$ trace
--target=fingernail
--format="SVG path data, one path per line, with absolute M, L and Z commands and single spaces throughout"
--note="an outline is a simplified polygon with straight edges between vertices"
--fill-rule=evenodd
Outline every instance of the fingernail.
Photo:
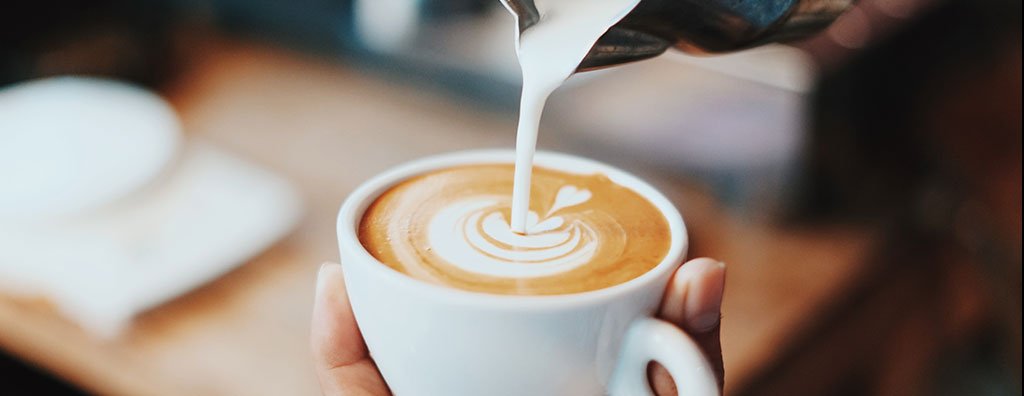
M 725 264 L 721 262 L 717 262 L 704 266 L 696 277 L 692 279 L 687 291 L 685 315 L 688 327 L 691 331 L 700 332 L 712 330 L 719 324 L 721 313 L 721 308 L 725 279 Z
M 324 276 L 325 270 L 333 263 L 325 262 L 321 264 L 318 270 L 317 277 L 317 282 L 315 290 L 316 295 L 320 295 L 322 291 L 326 289 L 326 282 L 327 277 Z

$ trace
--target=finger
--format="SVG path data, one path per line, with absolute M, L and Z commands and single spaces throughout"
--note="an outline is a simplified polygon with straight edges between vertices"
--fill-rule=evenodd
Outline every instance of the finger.
M 668 287 L 659 312 L 660 317 L 682 328 L 700 346 L 716 375 L 720 388 L 724 385 L 724 369 L 720 339 L 720 329 L 721 307 L 725 281 L 725 264 L 705 257 L 686 262 L 675 274 Z M 666 370 L 656 365 L 649 370 L 653 385 L 658 394 L 675 394 L 675 388 Z
M 319 270 L 314 304 L 311 334 L 311 346 L 317 373 L 323 393 L 328 396 L 341 395 L 362 395 L 373 396 L 390 394 L 386 385 L 369 355 L 353 314 L 345 288 L 343 274 L 339 264 L 324 263 Z

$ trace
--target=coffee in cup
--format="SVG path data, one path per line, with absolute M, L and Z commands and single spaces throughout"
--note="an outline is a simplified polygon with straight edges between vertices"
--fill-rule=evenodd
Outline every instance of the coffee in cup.
M 616 183 L 601 173 L 574 173 L 542 167 L 534 168 L 527 231 L 524 235 L 510 229 L 511 196 L 514 168 L 509 164 L 476 164 L 436 170 L 405 180 L 381 194 L 364 213 L 358 231 L 361 244 L 380 262 L 413 278 L 448 287 L 495 294 L 544 295 L 577 293 L 602 289 L 626 282 L 648 272 L 662 261 L 668 252 L 671 240 L 668 222 L 655 205 L 633 190 Z

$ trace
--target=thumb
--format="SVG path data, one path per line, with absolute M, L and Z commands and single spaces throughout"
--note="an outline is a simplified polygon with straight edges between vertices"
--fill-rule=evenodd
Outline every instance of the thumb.
M 321 266 L 318 276 L 313 312 L 310 341 L 315 365 L 323 393 L 328 396 L 341 395 L 389 395 L 388 389 L 369 355 L 351 309 L 345 287 L 341 265 L 326 263 Z
M 674 275 L 668 287 L 659 312 L 660 317 L 680 327 L 700 346 L 716 375 L 720 388 L 724 383 L 724 368 L 720 338 L 720 329 L 721 307 L 725 283 L 725 264 L 709 258 L 698 258 L 685 263 Z

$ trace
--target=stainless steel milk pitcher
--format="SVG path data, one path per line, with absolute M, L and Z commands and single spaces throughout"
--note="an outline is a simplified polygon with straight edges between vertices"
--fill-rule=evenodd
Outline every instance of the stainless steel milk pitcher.
M 654 57 L 673 47 L 689 53 L 713 53 L 734 51 L 770 43 L 787 41 L 806 37 L 822 30 L 857 0 L 642 0 L 635 8 L 602 36 L 581 63 L 576 71 L 585 71 Z M 517 17 L 520 34 L 541 19 L 533 0 L 502 0 L 510 11 Z

